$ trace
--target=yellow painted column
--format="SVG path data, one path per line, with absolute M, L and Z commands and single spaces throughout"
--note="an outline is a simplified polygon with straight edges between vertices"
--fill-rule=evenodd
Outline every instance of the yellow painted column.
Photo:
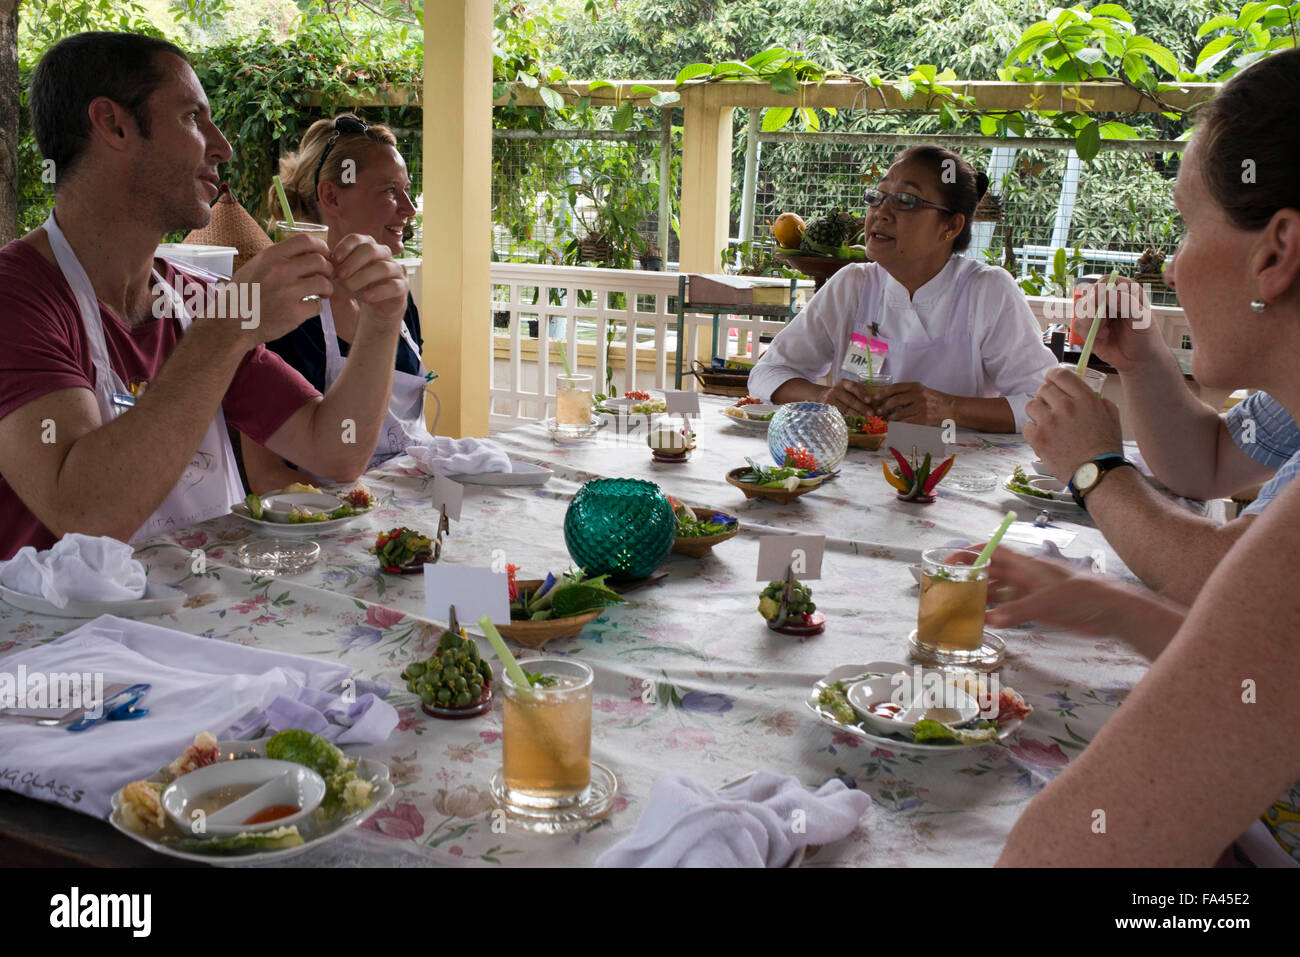
M 442 405 L 438 433 L 455 437 L 486 435 L 489 427 L 491 346 L 490 285 L 491 175 L 492 5 L 482 0 L 426 0 L 424 9 L 423 178 L 424 229 L 423 234 L 422 319 L 424 365 L 439 376 L 433 386 Z M 432 430 L 435 403 L 427 401 L 425 418 Z
M 681 180 L 680 267 L 683 272 L 714 273 L 719 271 L 719 255 L 729 239 L 728 221 L 731 189 L 732 107 L 721 103 L 721 89 L 707 84 L 683 90 L 684 123 Z

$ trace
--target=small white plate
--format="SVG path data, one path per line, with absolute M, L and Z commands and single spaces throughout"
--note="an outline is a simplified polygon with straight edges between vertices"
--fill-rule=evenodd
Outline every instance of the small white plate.
M 846 724 L 835 719 L 818 701 L 819 692 L 835 682 L 848 679 L 860 680 L 872 677 L 888 677 L 900 671 L 912 672 L 918 665 L 884 661 L 876 661 L 861 665 L 844 665 L 836 667 L 815 684 L 804 704 L 826 725 L 896 753 L 923 755 L 939 755 L 966 752 L 970 749 L 1007 742 L 1018 730 L 1023 723 L 1023 718 L 1013 718 L 1000 726 L 996 742 L 990 741 L 971 744 L 953 743 L 918 743 L 891 736 L 879 735 L 865 729 L 859 724 Z
M 542 486 L 554 475 L 553 471 L 541 466 L 517 460 L 511 458 L 512 472 L 492 472 L 452 475 L 448 477 L 454 481 L 463 484 L 486 486 Z
M 747 431 L 758 433 L 766 433 L 771 420 L 760 420 L 733 416 L 724 409 L 718 412 L 731 424 Z M 775 413 L 777 406 L 762 404 L 752 404 L 740 408 L 747 413 L 753 412 L 761 414 Z
M 1041 497 L 1007 488 L 1013 477 L 1009 475 L 1003 478 L 1002 489 L 1029 505 L 1039 510 L 1045 510 L 1067 514 L 1080 514 L 1083 510 L 1076 505 L 1068 491 L 1056 491 L 1057 487 L 1064 488 L 1057 480 L 1048 476 L 1027 476 L 1030 485 L 1048 493 L 1051 497 Z M 1035 483 L 1045 483 L 1040 485 Z
M 946 704 L 936 707 L 926 707 L 922 700 L 928 689 L 923 688 L 911 689 L 904 685 L 903 692 L 911 692 L 913 699 L 892 717 L 883 717 L 870 711 L 872 704 L 892 700 L 897 692 L 894 676 L 869 678 L 854 683 L 846 689 L 846 697 L 863 722 L 879 734 L 909 734 L 921 719 L 932 718 L 953 727 L 961 727 L 977 717 L 980 709 L 975 700 L 964 691 L 946 686 L 938 697 Z
M 314 514 L 327 514 L 337 508 L 341 503 L 337 496 L 321 493 L 272 493 L 262 497 L 264 512 L 264 520 L 290 524 L 289 515 L 293 509 L 299 508 Z
M 393 796 L 394 788 L 386 764 L 357 755 L 356 776 L 372 783 L 369 806 L 347 815 L 337 815 L 321 824 L 314 815 L 308 816 L 298 829 L 305 842 L 297 847 L 229 855 L 203 854 L 177 848 L 150 835 L 142 835 L 126 827 L 122 820 L 120 790 L 113 796 L 109 824 L 124 834 L 160 854 L 217 866 L 231 866 L 280 860 L 301 854 L 356 828 L 385 806 Z M 263 760 L 267 738 L 256 741 L 223 741 L 218 744 L 220 751 L 219 762 L 238 760 Z M 188 832 L 180 829 L 169 820 L 163 833 L 157 836 L 188 837 Z M 148 779 L 164 784 L 170 783 L 165 766 Z
M 188 595 L 183 590 L 170 586 L 147 582 L 144 596 L 140 599 L 117 601 L 86 601 L 72 600 L 63 608 L 58 608 L 42 597 L 24 594 L 0 585 L 0 599 L 20 609 L 49 616 L 71 618 L 93 618 L 105 614 L 126 618 L 143 618 L 172 614 L 180 608 Z
M 267 531 L 274 536 L 295 537 L 310 537 L 320 534 L 340 530 L 357 521 L 364 518 L 369 514 L 369 510 L 360 514 L 321 522 L 312 522 L 296 523 L 267 521 L 253 518 L 245 504 L 239 503 L 231 507 L 231 513 L 251 524 Z

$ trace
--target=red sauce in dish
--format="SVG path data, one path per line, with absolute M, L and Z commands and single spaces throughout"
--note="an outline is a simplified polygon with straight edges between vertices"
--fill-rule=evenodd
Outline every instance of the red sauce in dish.
M 902 707 L 890 700 L 884 700 L 870 704 L 868 708 L 868 712 L 882 718 L 893 719 L 903 710 Z
M 269 806 L 257 812 L 242 823 L 246 825 L 252 825 L 266 823 L 294 814 L 302 809 L 298 806 L 287 804 Z

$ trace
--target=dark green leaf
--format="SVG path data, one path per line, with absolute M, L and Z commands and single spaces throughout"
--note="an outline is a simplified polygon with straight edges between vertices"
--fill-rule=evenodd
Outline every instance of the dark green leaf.
M 1098 153 L 1100 146 L 1100 139 L 1099 124 L 1095 121 L 1091 121 L 1081 129 L 1076 137 L 1076 151 L 1080 159 L 1086 162 L 1091 161 Z
M 780 94 L 794 94 L 798 92 L 798 82 L 793 69 L 786 67 L 775 74 L 770 81 L 771 89 Z

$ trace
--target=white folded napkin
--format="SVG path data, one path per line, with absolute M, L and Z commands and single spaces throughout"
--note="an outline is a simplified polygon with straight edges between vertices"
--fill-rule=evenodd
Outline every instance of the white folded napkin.
M 210 731 L 220 740 L 236 728 L 245 729 L 260 713 L 272 718 L 287 705 L 313 707 L 323 722 L 330 713 L 343 713 L 355 724 L 337 742 L 373 743 L 386 739 L 398 722 L 397 712 L 385 702 L 374 699 L 365 718 L 355 713 L 369 695 L 352 702 L 318 694 L 338 688 L 352 670 L 343 664 L 258 649 L 104 615 L 45 645 L 27 648 L 0 659 L 0 693 L 14 694 L 20 677 L 31 694 L 35 674 L 51 685 L 59 681 L 51 675 L 83 675 L 81 686 L 145 683 L 152 686 L 140 705 L 151 710 L 147 716 L 127 721 L 103 721 L 82 732 L 36 725 L 0 715 L 0 787 L 99 817 L 109 816 L 112 795 L 128 782 L 146 778 L 179 756 L 199 732 Z
M 41 597 L 62 610 L 70 600 L 95 601 L 123 601 L 143 598 L 147 584 L 144 566 L 134 559 L 132 546 L 109 537 L 94 537 L 70 532 L 48 550 L 39 552 L 32 546 L 23 547 L 8 561 L 0 564 L 0 584 L 24 594 Z
M 473 438 L 455 439 L 439 436 L 431 436 L 431 443 L 424 443 L 408 446 L 405 451 L 428 473 L 439 475 L 474 474 L 494 472 L 512 472 L 511 460 L 503 449 L 491 441 Z
M 830 844 L 849 835 L 870 803 L 868 794 L 847 788 L 838 778 L 829 780 L 813 793 L 794 778 L 761 771 L 742 781 L 715 792 L 684 775 L 673 773 L 662 775 L 653 786 L 647 806 L 632 834 L 597 859 L 599 867 L 784 867 L 801 846 Z

